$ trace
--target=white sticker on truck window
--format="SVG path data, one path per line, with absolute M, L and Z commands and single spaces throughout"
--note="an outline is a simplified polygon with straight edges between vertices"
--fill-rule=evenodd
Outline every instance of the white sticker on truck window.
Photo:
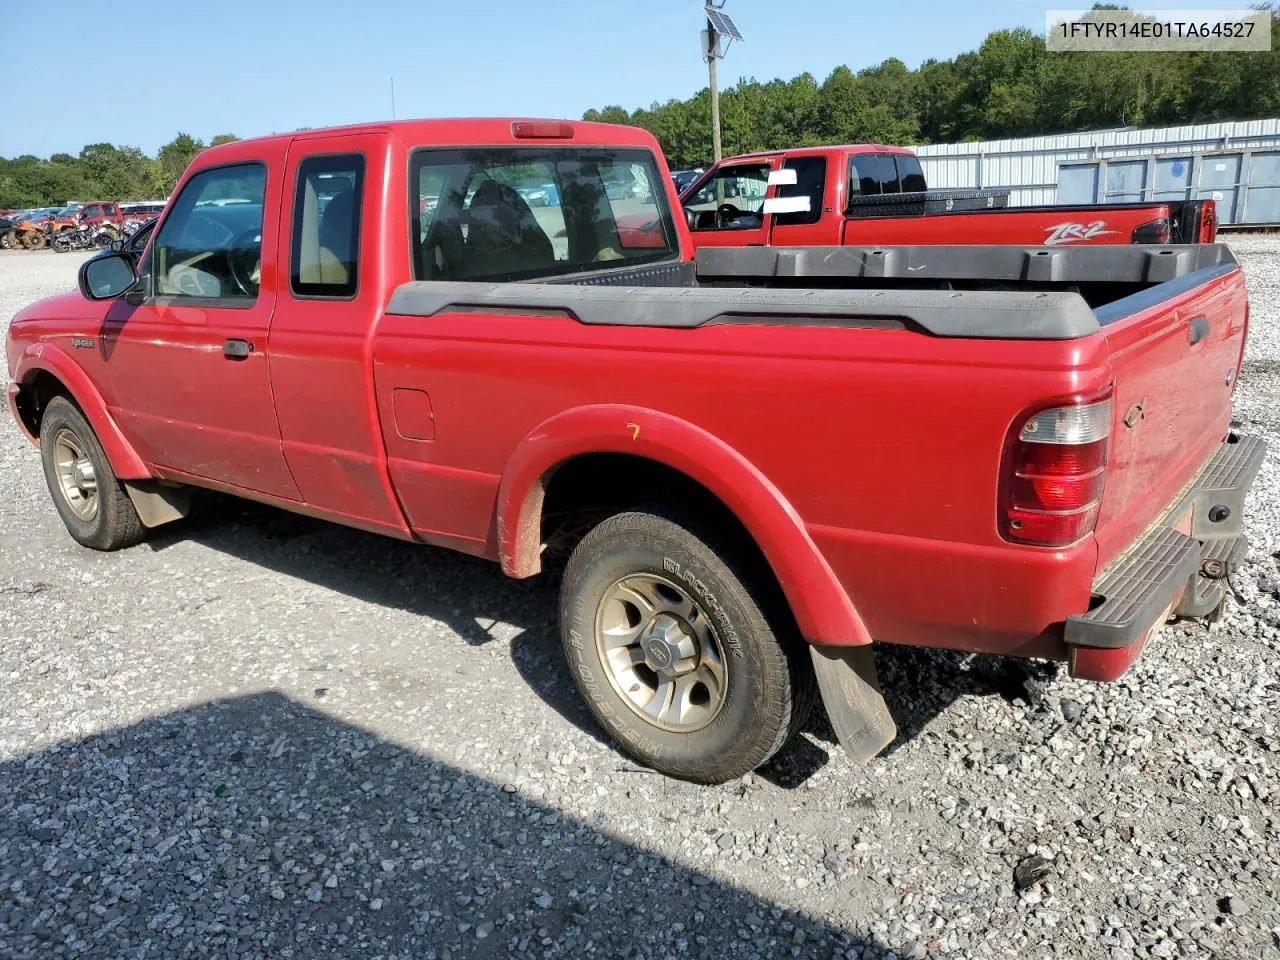
M 809 212 L 811 208 L 810 196 L 804 195 L 793 197 L 776 197 L 765 200 L 763 210 L 764 214 L 798 213 Z
M 768 185 L 795 185 L 797 182 L 797 171 L 793 168 L 783 168 L 785 169 L 773 170 L 768 174 Z

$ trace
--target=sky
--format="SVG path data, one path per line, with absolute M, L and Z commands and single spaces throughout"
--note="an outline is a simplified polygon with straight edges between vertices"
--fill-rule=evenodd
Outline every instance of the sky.
M 391 118 L 393 79 L 396 117 L 535 116 L 577 119 L 585 109 L 615 104 L 631 109 L 693 94 L 707 85 L 707 70 L 699 55 L 702 0 L 177 0 L 0 0 L 0 45 L 23 51 L 23 67 L 0 82 L 0 155 L 75 153 L 90 142 L 132 145 L 151 153 L 182 131 L 206 141 L 220 132 L 245 136 Z M 841 63 L 856 70 L 895 56 L 911 67 L 977 48 L 989 31 L 1025 25 L 1043 33 L 1046 8 L 1087 8 L 1091 2 L 999 0 L 728 0 L 725 7 L 746 39 L 732 45 L 718 67 L 722 87 L 748 76 L 762 81 L 809 72 L 820 82 Z M 1241 8 L 1247 0 L 1161 0 L 1131 4 L 1139 9 Z M 89 52 L 85 40 L 112 37 Z

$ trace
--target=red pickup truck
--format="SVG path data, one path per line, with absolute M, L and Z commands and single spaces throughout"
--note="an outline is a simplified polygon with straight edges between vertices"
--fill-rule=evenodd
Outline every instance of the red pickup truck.
M 1212 199 L 1067 206 L 1005 207 L 1008 195 L 987 191 L 929 191 L 920 162 L 911 150 L 895 146 L 865 144 L 801 148 L 732 157 L 719 161 L 680 194 L 695 246 L 933 244 L 1030 244 L 1055 245 L 1212 242 L 1217 234 L 1216 207 Z
M 636 128 L 558 121 L 441 119 L 308 131 L 216 146 L 196 157 L 140 253 L 108 252 L 83 264 L 79 289 L 24 308 L 8 329 L 9 405 L 23 432 L 39 446 L 52 501 L 73 538 L 97 550 L 121 549 L 186 512 L 189 487 L 212 488 L 378 533 L 491 558 L 514 578 L 539 573 L 546 550 L 568 551 L 559 604 L 563 644 L 572 673 L 596 718 L 634 758 L 672 775 L 713 783 L 760 765 L 797 729 L 818 689 L 843 745 L 866 761 L 896 735 L 875 676 L 874 643 L 916 644 L 1068 661 L 1073 675 L 1106 681 L 1122 674 L 1170 613 L 1203 617 L 1223 602 L 1223 577 L 1242 556 L 1241 509 L 1264 447 L 1231 431 L 1231 398 L 1246 337 L 1248 307 L 1242 274 L 1225 246 L 706 248 L 695 257 L 657 141 Z
M 83 204 L 77 209 L 74 216 L 76 221 L 81 225 L 98 226 L 109 224 L 118 229 L 128 217 L 117 203 L 102 201 L 91 201 Z

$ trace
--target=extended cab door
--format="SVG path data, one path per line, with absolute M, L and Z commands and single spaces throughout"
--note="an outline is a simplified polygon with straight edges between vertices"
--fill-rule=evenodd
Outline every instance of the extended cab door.
M 272 322 L 270 370 L 286 460 L 306 502 L 340 521 L 394 535 L 409 536 L 388 477 L 372 376 L 372 342 L 385 291 L 398 279 L 407 279 L 408 263 L 401 263 L 399 277 L 388 276 L 388 258 L 380 253 L 404 232 L 403 205 L 383 193 L 390 140 L 384 133 L 349 136 L 301 135 L 290 147 L 278 233 L 281 264 L 277 308 Z
M 118 406 L 112 413 L 143 459 L 178 479 L 192 479 L 287 499 L 300 498 L 284 459 L 268 373 L 270 352 L 269 326 L 276 299 L 278 257 L 274 230 L 262 228 L 278 222 L 285 141 L 219 147 L 217 163 L 187 174 L 143 258 L 141 293 L 113 303 L 103 323 L 103 347 Z
M 770 187 L 770 175 L 778 165 L 780 158 L 765 158 L 720 167 L 714 170 L 701 183 L 696 191 L 684 201 L 685 210 L 692 214 L 690 229 L 695 247 L 765 245 L 768 240 L 766 202 Z

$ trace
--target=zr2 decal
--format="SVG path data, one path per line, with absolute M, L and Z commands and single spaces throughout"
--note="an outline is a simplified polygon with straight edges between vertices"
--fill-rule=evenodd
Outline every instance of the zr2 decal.
M 1118 232 L 1106 229 L 1107 223 L 1102 220 L 1096 220 L 1086 224 L 1074 222 L 1064 222 L 1047 228 L 1049 234 L 1043 244 L 1047 245 L 1060 245 L 1089 240 L 1095 237 L 1113 234 Z

